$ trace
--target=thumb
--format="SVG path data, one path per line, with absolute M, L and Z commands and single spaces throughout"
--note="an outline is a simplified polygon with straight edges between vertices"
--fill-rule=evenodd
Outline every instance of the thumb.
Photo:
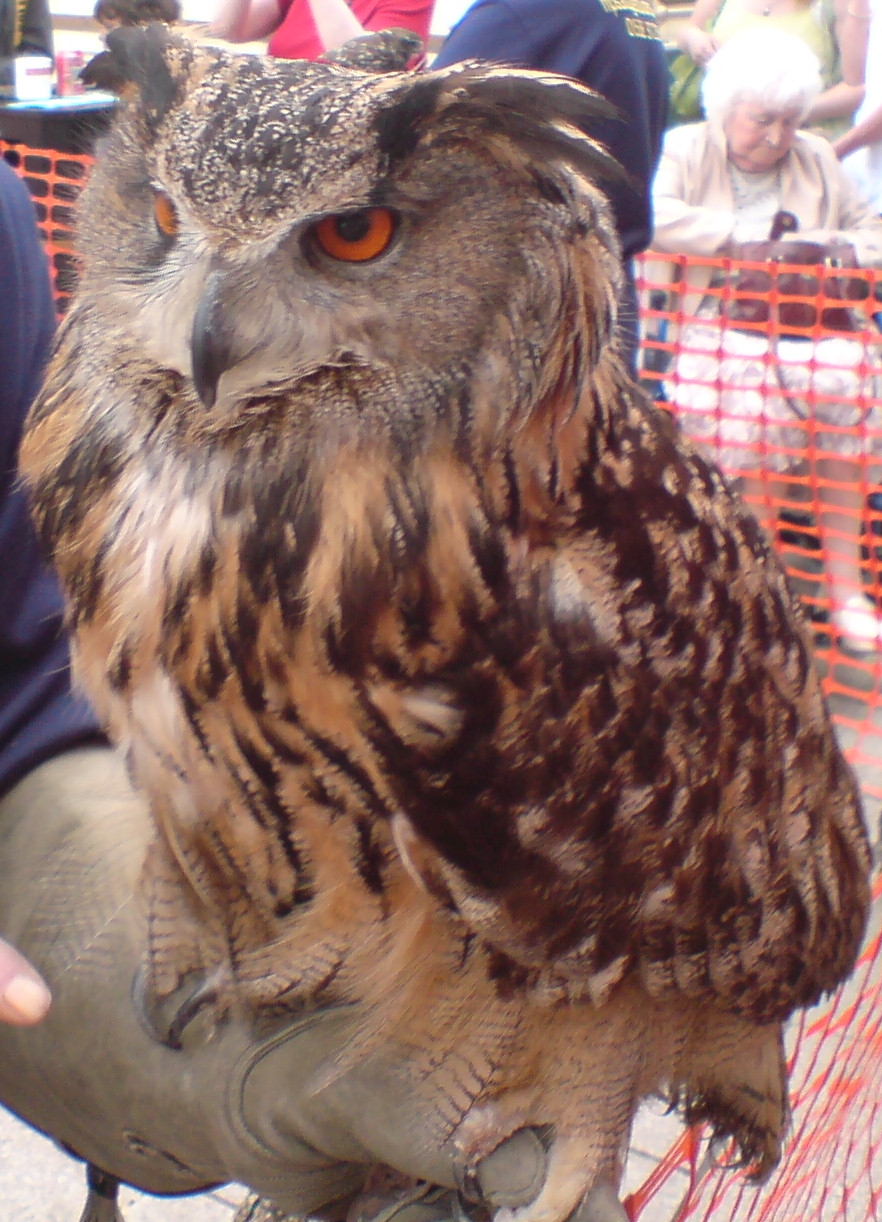
M 0 1020 L 16 1025 L 30 1025 L 42 1020 L 51 1005 L 51 995 L 46 984 L 29 962 L 7 943 L 0 939 Z

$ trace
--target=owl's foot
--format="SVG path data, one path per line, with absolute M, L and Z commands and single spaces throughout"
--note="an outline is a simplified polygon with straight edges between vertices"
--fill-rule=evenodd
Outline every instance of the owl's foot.
M 565 1222 L 629 1222 L 612 1183 L 598 1180 L 571 1212 L 565 1203 L 571 1185 L 565 1181 L 560 1195 L 548 1181 L 563 1170 L 554 1156 L 554 1138 L 551 1130 L 523 1126 L 486 1155 L 474 1160 L 466 1170 L 459 1169 L 460 1191 L 465 1199 L 485 1206 L 496 1222 Z
M 763 1181 L 780 1160 L 783 1134 L 788 1121 L 787 1078 L 781 1024 L 773 1023 L 760 1026 L 736 1015 L 707 1010 L 702 1012 L 684 1052 L 682 1077 L 686 1091 L 678 1101 L 686 1124 L 708 1122 L 720 1139 L 734 1138 L 740 1149 L 742 1160 L 755 1180 Z
M 492 1210 L 502 1209 L 515 1210 L 535 1200 L 541 1191 L 547 1175 L 547 1152 L 540 1131 L 530 1127 L 524 1127 L 515 1132 L 482 1157 L 476 1157 L 474 1151 L 468 1163 L 455 1165 L 459 1190 L 466 1201 L 486 1203 Z

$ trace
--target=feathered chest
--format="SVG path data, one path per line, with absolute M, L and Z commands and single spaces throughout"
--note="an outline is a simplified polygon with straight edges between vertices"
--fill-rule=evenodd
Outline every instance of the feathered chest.
M 421 471 L 401 474 L 382 449 L 355 445 L 314 461 L 292 446 L 230 452 L 151 450 L 149 444 L 131 450 L 117 477 L 100 487 L 93 474 L 90 510 L 71 518 L 57 552 L 70 599 L 77 672 L 117 739 L 126 746 L 145 737 L 163 745 L 156 755 L 179 756 L 181 741 L 212 759 L 228 750 L 230 733 L 257 734 L 279 749 L 302 752 L 302 731 L 371 756 L 364 736 L 374 718 L 392 721 L 399 739 L 431 751 L 460 731 L 463 720 L 454 689 L 485 645 L 512 574 L 505 542 L 489 528 L 471 475 L 447 457 L 426 458 Z
M 853 789 L 839 762 L 817 682 L 780 572 L 759 553 L 755 528 L 709 469 L 672 440 L 638 404 L 623 400 L 613 427 L 592 426 L 588 397 L 577 414 L 537 417 L 478 470 L 448 442 L 405 453 L 364 432 L 316 431 L 309 446 L 302 430 L 242 429 L 227 447 L 159 445 L 121 433 L 122 454 L 91 428 L 55 437 L 38 458 L 48 476 L 34 480 L 36 505 L 71 600 L 78 671 L 152 801 L 164 843 L 240 948 L 276 944 L 278 919 L 309 911 L 304 937 L 346 897 L 361 907 L 347 929 L 368 925 L 408 873 L 521 971 L 539 972 L 550 989 L 590 989 L 615 960 L 622 972 L 668 918 L 702 929 L 708 888 L 693 895 L 688 881 L 699 867 L 712 879 L 723 929 L 733 893 L 756 888 L 731 869 L 731 830 L 744 818 L 761 829 L 763 885 L 778 893 L 809 819 L 828 804 L 852 812 Z

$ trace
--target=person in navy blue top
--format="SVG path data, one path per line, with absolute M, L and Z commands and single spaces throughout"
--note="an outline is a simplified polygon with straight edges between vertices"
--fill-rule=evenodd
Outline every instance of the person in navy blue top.
M 431 66 L 439 68 L 472 58 L 569 75 L 608 98 L 621 112 L 621 119 L 598 121 L 591 127 L 591 134 L 604 144 L 626 170 L 632 182 L 599 184 L 612 202 L 628 284 L 621 312 L 621 326 L 633 357 L 637 341 L 637 303 L 633 285 L 632 259 L 649 245 L 652 234 L 651 184 L 658 162 L 666 120 L 669 79 L 663 44 L 650 0 L 514 0 L 476 0 L 448 35 Z

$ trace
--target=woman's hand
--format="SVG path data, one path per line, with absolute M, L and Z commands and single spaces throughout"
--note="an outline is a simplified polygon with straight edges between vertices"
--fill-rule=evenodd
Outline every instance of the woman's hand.
M 217 9 L 208 29 L 212 35 L 233 42 L 242 42 L 258 40 L 268 37 L 279 25 L 281 16 L 278 0 L 219 0 Z
M 0 1021 L 16 1025 L 25 1026 L 37 1023 L 46 1015 L 51 1003 L 51 995 L 45 983 L 30 963 L 6 942 L 0 939 Z
M 719 42 L 712 34 L 690 23 L 686 23 L 681 29 L 677 41 L 681 49 L 692 58 L 694 62 L 702 67 L 706 66 L 709 61 L 719 48 Z

